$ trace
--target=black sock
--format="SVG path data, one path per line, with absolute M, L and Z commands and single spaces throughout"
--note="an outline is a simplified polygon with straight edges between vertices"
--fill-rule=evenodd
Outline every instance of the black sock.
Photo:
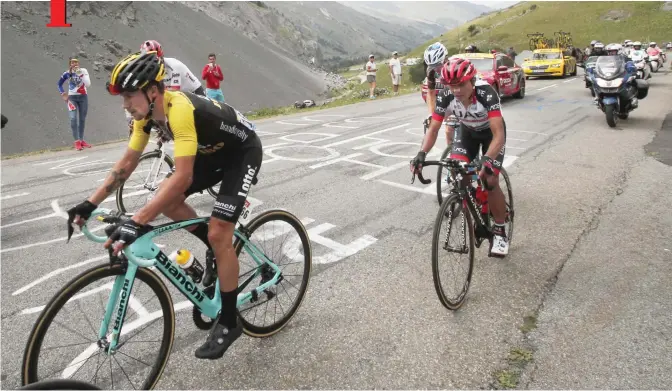
M 221 315 L 220 313 L 219 323 L 225 326 L 230 329 L 236 327 L 237 323 L 236 321 L 237 315 L 236 311 L 237 297 L 238 290 L 236 288 L 234 291 L 228 292 L 220 291 L 222 302 Z
M 208 238 L 208 225 L 204 223 L 199 223 L 193 231 L 189 232 L 198 238 L 209 248 L 211 248 Z

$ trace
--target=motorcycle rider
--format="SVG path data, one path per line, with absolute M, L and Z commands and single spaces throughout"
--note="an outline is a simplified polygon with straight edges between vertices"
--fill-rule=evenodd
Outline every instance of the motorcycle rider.
M 591 53 L 591 56 L 602 56 L 607 55 L 606 53 L 604 44 L 598 41 L 599 42 L 596 42 Z
M 479 52 L 476 46 L 474 45 L 468 45 L 465 49 L 465 53 L 477 53 Z
M 605 52 L 605 56 L 621 56 L 625 64 L 626 73 L 632 74 L 636 72 L 636 68 L 632 60 L 623 51 L 623 46 L 617 43 L 612 43 L 607 46 Z M 599 105 L 598 101 L 599 99 L 598 94 L 597 87 L 594 82 L 592 86 L 595 92 L 594 101 L 595 105 Z M 627 82 L 637 90 L 637 84 L 635 79 Z M 638 107 L 638 101 L 636 97 L 632 99 L 632 107 Z
M 650 41 L 648 49 L 647 47 L 647 52 L 649 56 L 659 56 L 660 60 L 660 64 L 657 66 L 662 69 L 662 64 L 664 64 L 665 60 L 665 55 L 662 51 L 657 45 L 656 42 L 651 42 Z
M 642 49 L 642 45 L 640 41 L 636 41 L 632 43 L 632 49 L 630 53 L 630 59 L 642 59 L 638 61 L 644 61 L 645 63 L 643 70 L 644 72 L 644 79 L 647 80 L 651 78 L 650 68 L 649 70 L 648 63 L 649 57 L 646 51 Z

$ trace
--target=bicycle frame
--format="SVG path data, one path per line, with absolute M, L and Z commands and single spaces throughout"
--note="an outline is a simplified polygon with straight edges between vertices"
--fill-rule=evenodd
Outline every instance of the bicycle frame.
M 159 271 L 168 278 L 175 287 L 185 296 L 205 315 L 213 319 L 217 317 L 221 309 L 221 298 L 219 294 L 214 294 L 212 300 L 176 265 L 159 249 L 152 239 L 172 231 L 201 223 L 207 223 L 211 217 L 202 217 L 193 219 L 174 222 L 156 226 L 153 230 L 140 237 L 129 246 L 122 251 L 128 261 L 125 275 L 116 278 L 112 288 L 98 336 L 99 341 L 105 339 L 112 317 L 116 314 L 110 340 L 108 354 L 112 354 L 116 351 L 135 277 L 138 268 L 156 266 Z M 280 269 L 249 241 L 245 234 L 245 228 L 241 227 L 234 230 L 234 235 L 243 242 L 243 247 L 259 266 L 267 263 L 275 272 L 273 278 L 247 293 L 239 293 L 237 299 L 237 308 L 250 301 L 271 286 L 277 284 L 281 273 Z M 94 242 L 103 243 L 109 238 L 92 234 L 85 225 L 81 228 L 85 236 Z M 254 278 L 261 272 L 259 268 L 238 288 L 242 290 Z M 100 208 L 92 213 L 92 218 L 112 212 L 111 210 Z M 215 285 L 215 293 L 219 292 L 219 279 Z

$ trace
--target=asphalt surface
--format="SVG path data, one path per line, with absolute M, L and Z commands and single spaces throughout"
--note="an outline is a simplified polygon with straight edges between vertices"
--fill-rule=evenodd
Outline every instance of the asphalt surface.
M 580 76 L 561 80 L 529 80 L 525 99 L 504 98 L 503 109 L 508 131 L 506 166 L 512 182 L 516 220 L 510 255 L 504 260 L 488 259 L 485 247 L 478 250 L 474 275 L 465 305 L 457 312 L 447 311 L 436 298 L 431 275 L 431 233 L 438 206 L 432 185 L 411 184 L 408 162 L 418 151 L 426 109 L 418 94 L 257 122 L 266 149 L 258 185 L 252 188 L 253 215 L 274 207 L 286 208 L 304 221 L 312 239 L 314 268 L 305 302 L 287 327 L 269 339 L 240 338 L 219 361 L 199 361 L 193 355 L 206 336 L 192 324 L 190 309 L 172 287 L 173 301 L 179 308 L 172 356 L 157 388 L 166 389 L 257 388 L 491 388 L 497 371 L 507 369 L 510 349 L 529 344 L 534 360 L 521 379 L 521 386 L 568 388 L 670 388 L 670 301 L 663 282 L 671 280 L 670 253 L 660 247 L 671 224 L 666 208 L 671 169 L 646 156 L 642 147 L 651 141 L 670 108 L 672 78 L 665 74 L 654 75 L 649 95 L 620 127 L 611 130 L 586 89 Z M 42 307 L 74 274 L 105 260 L 103 248 L 78 236 L 65 244 L 66 225 L 58 210 L 84 200 L 123 151 L 123 144 L 2 161 L 2 387 L 13 388 L 19 384 L 21 360 L 27 337 Z M 181 232 L 171 240 L 156 240 L 170 251 L 180 244 L 202 255 L 204 247 Z M 524 317 L 539 312 L 539 328 L 527 338 L 519 331 Z M 202 213 L 208 213 L 214 201 L 206 194 L 189 202 Z M 67 365 L 84 348 L 73 348 L 61 368 Z M 446 141 L 442 134 L 433 153 L 438 156 Z M 89 312 L 72 320 L 84 323 Z M 427 168 L 428 177 L 435 177 L 434 168 Z M 97 330 L 99 317 L 89 320 Z M 101 206 L 115 208 L 113 200 Z

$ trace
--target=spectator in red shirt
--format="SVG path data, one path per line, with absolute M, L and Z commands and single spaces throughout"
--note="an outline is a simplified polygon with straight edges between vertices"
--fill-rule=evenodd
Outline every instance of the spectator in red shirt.
M 224 97 L 220 87 L 220 81 L 223 81 L 223 76 L 222 71 L 219 65 L 215 63 L 216 57 L 214 53 L 210 53 L 208 57 L 209 63 L 206 64 L 202 72 L 202 77 L 205 82 L 206 80 L 206 96 L 212 99 L 224 103 Z

